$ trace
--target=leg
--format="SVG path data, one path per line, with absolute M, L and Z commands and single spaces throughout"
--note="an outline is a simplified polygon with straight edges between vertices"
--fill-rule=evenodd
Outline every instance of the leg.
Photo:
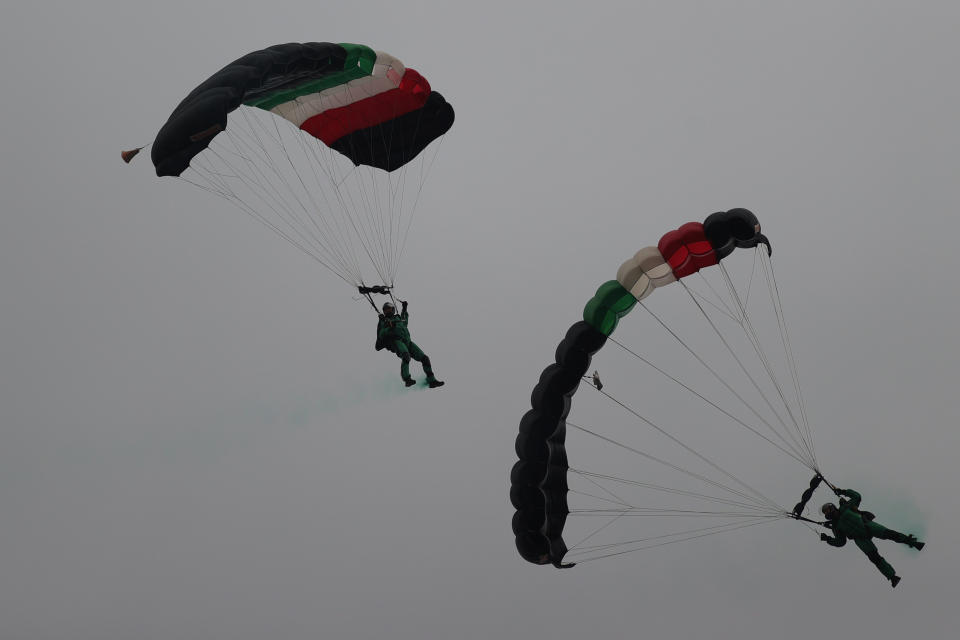
M 865 554 L 868 558 L 886 578 L 892 580 L 895 576 L 895 571 L 892 566 L 887 563 L 883 557 L 879 553 L 875 544 L 869 539 L 855 539 L 854 542 Z
M 419 362 L 420 362 L 427 377 L 428 382 L 436 380 L 432 368 L 430 359 L 412 340 L 409 344 L 409 349 L 410 357 Z
M 407 345 L 404 341 L 398 340 L 394 344 L 394 351 L 401 360 L 401 377 L 406 382 L 412 380 L 409 371 L 409 364 L 411 355 Z
M 874 522 L 869 522 L 867 526 L 872 536 L 879 539 L 890 540 L 918 549 L 922 548 L 923 544 L 918 541 L 914 536 L 904 534 L 895 530 L 889 529 L 878 523 Z

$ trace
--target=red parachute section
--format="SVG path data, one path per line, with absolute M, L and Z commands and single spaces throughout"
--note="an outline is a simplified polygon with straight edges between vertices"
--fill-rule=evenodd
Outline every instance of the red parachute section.
M 689 222 L 663 236 L 658 244 L 658 249 L 673 271 L 675 278 L 680 279 L 696 272 L 703 268 L 717 264 L 718 258 L 710 242 L 706 236 L 703 224 L 698 222 Z

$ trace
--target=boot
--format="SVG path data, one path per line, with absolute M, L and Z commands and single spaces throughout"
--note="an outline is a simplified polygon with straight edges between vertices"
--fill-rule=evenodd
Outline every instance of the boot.
M 916 536 L 911 534 L 907 538 L 907 544 L 912 547 L 918 550 L 923 550 L 925 543 L 917 540 Z
M 431 388 L 435 388 L 443 386 L 446 382 L 434 379 L 428 382 L 428 386 Z
M 405 379 L 404 382 L 405 386 L 408 387 L 415 385 L 415 380 L 411 379 Z
M 898 585 L 899 581 L 900 583 L 901 577 L 900 576 L 895 575 L 890 579 L 891 587 L 894 588 Z

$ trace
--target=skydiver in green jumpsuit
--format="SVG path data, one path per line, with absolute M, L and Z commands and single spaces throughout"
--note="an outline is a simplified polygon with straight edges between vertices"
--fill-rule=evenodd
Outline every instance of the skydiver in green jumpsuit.
M 858 510 L 861 500 L 861 495 L 853 490 L 836 489 L 836 494 L 850 499 L 839 501 L 839 508 L 831 503 L 824 504 L 821 510 L 833 531 L 834 537 L 823 533 L 819 538 L 832 546 L 843 547 L 849 537 L 890 582 L 892 587 L 896 587 L 901 578 L 895 574 L 895 570 L 879 553 L 872 539 L 876 538 L 898 542 L 919 550 L 923 548 L 925 544 L 912 535 L 908 535 L 892 530 L 872 521 L 872 517 L 866 517 Z
M 410 375 L 409 364 L 411 358 L 421 363 L 430 388 L 442 387 L 445 383 L 435 378 L 429 357 L 411 340 L 407 325 L 409 316 L 407 309 L 408 303 L 401 300 L 402 310 L 400 316 L 396 315 L 396 310 L 393 303 L 387 301 L 383 306 L 383 312 L 379 316 L 377 331 L 376 350 L 386 349 L 396 354 L 401 360 L 401 376 L 406 386 L 413 386 L 415 382 Z

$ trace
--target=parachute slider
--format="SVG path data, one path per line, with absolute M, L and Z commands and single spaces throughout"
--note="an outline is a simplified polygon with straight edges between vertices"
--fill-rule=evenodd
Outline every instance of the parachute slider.
M 372 287 L 362 286 L 358 286 L 358 290 L 360 294 L 364 295 L 375 294 L 387 295 L 391 295 L 391 287 L 384 285 L 377 285 Z
M 806 505 L 812 497 L 814 492 L 824 480 L 823 476 L 819 472 L 809 481 L 809 486 L 803 493 L 800 501 L 794 507 L 791 515 L 796 519 L 803 519 L 801 515 Z

